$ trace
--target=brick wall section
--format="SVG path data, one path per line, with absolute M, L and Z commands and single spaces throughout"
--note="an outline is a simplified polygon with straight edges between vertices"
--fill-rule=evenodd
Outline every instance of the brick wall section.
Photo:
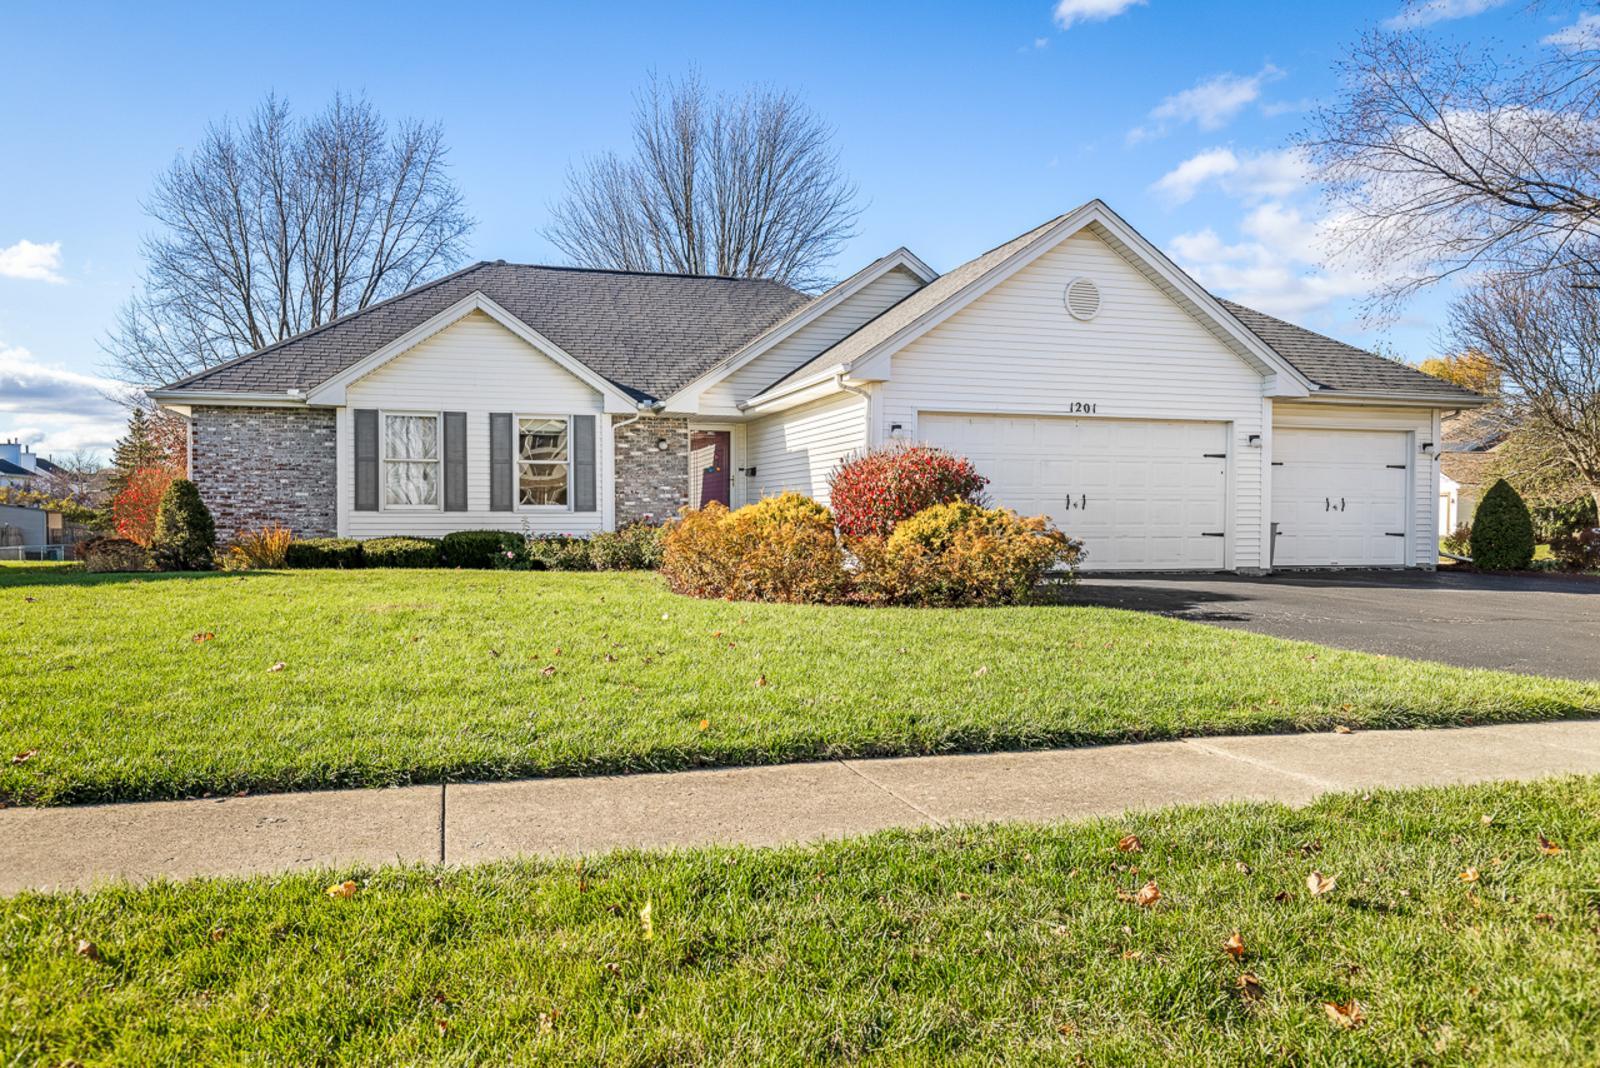
M 336 445 L 335 414 L 332 409 L 218 406 L 193 408 L 190 419 L 191 474 L 216 522 L 219 541 L 241 532 L 276 522 L 290 528 L 296 537 L 333 536 L 336 532 Z
M 645 417 L 625 427 L 619 425 L 629 417 L 612 417 L 615 430 L 615 519 L 619 526 L 649 515 L 657 522 L 673 517 L 688 503 L 689 428 L 687 418 Z M 658 449 L 657 442 L 664 439 L 668 444 L 667 449 Z

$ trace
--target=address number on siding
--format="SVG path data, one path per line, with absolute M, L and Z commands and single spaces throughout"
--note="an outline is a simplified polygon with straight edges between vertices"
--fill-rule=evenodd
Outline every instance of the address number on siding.
M 1097 402 L 1072 402 L 1067 407 L 1066 414 L 1096 414 L 1098 406 Z

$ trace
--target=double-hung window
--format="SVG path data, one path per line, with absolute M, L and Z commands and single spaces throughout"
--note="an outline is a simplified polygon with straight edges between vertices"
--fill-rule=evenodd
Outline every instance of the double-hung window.
M 383 418 L 383 499 L 385 508 L 404 509 L 438 509 L 440 501 L 440 422 L 438 414 L 385 414 Z
M 517 421 L 517 469 L 518 505 L 528 507 L 551 506 L 568 507 L 571 462 L 569 447 L 569 419 L 564 416 L 520 416 Z

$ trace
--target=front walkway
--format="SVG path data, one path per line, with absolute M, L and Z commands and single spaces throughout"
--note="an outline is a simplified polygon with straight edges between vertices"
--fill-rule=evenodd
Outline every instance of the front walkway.
M 672 847 L 732 843 L 760 846 L 861 834 L 888 828 L 1006 820 L 1052 821 L 1184 803 L 1261 799 L 1301 804 L 1326 791 L 1534 778 L 1561 773 L 1600 773 L 1600 719 L 1458 729 L 1230 737 L 1037 752 L 845 761 L 675 773 L 267 795 L 225 799 L 0 811 L 0 894 L 31 888 L 86 888 L 108 880 L 248 874 L 361 863 L 471 863 L 520 855 L 567 856 L 630 847 Z

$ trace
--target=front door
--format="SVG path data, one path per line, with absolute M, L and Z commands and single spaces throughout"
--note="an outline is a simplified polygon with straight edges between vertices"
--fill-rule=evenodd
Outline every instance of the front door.
M 726 430 L 692 430 L 690 444 L 690 506 L 696 509 L 714 501 L 731 507 L 731 432 Z

